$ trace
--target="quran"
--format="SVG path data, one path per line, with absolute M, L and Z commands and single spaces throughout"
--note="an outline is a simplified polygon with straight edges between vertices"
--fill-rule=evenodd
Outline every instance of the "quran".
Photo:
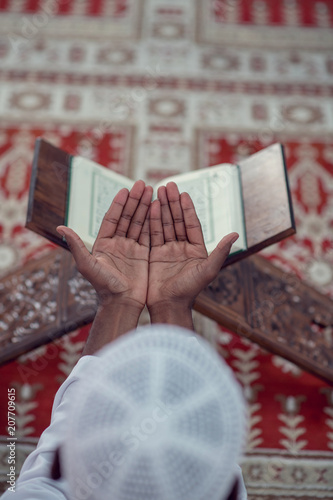
M 232 252 L 238 252 L 246 249 L 246 234 L 242 199 L 240 170 L 237 165 L 227 164 L 206 168 L 167 178 L 153 186 L 154 190 L 154 198 L 157 198 L 157 188 L 173 180 L 177 185 L 180 192 L 188 192 L 193 200 L 202 228 L 206 247 L 208 252 L 212 251 L 223 236 L 234 231 L 239 234 L 239 238 L 233 247 Z M 134 182 L 126 177 L 105 168 L 90 160 L 78 156 L 72 158 L 70 168 L 69 192 L 67 206 L 66 225 L 74 230 L 81 238 L 89 250 L 91 250 L 98 233 L 102 220 L 114 197 L 120 189 L 125 187 L 130 190 Z
M 180 192 L 187 191 L 193 200 L 203 231 L 207 251 L 211 252 L 224 235 L 236 231 L 240 237 L 234 244 L 226 263 L 230 263 L 253 253 L 268 245 L 294 233 L 295 227 L 282 144 L 275 144 L 235 164 L 225 163 L 169 177 L 154 185 L 154 196 L 156 197 L 158 187 L 172 181 L 176 183 Z M 62 246 L 67 247 L 66 243 L 56 231 L 56 226 L 62 224 L 72 228 L 81 238 L 89 250 L 91 250 L 103 218 L 117 192 L 124 187 L 130 189 L 135 181 L 108 169 L 86 158 L 71 155 L 39 138 L 36 141 L 31 178 L 26 226 Z

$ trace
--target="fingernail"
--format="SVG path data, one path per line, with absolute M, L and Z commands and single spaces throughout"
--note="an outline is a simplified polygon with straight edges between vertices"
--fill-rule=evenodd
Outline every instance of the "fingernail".
M 233 244 L 239 237 L 238 233 L 237 235 L 234 236 L 231 240 L 231 244 Z
M 63 231 L 56 228 L 57 232 L 62 236 L 62 240 L 67 243 L 66 239 L 65 234 Z

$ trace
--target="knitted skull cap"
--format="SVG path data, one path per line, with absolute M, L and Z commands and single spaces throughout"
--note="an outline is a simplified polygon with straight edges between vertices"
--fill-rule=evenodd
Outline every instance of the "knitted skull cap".
M 89 365 L 82 378 L 76 384 L 63 446 L 61 450 L 61 458 L 73 500 L 223 500 L 230 491 L 235 478 L 236 464 L 241 455 L 246 431 L 246 410 L 241 390 L 230 369 L 207 342 L 192 332 L 175 326 L 155 325 L 138 329 L 121 337 L 98 352 L 95 362 Z

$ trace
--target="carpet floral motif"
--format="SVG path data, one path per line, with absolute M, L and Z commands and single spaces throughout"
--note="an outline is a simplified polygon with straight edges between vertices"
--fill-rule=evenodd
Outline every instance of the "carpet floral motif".
M 126 176 L 154 183 L 167 176 L 224 162 L 236 162 L 275 142 L 284 143 L 297 230 L 296 235 L 264 250 L 261 254 L 287 272 L 292 272 L 319 291 L 333 298 L 333 179 L 333 80 L 333 6 L 329 0 L 300 0 L 276 2 L 272 0 L 198 0 L 194 1 L 132 0 L 0 0 L 0 275 L 54 250 L 53 244 L 24 228 L 34 142 L 39 135 L 73 154 L 80 154 Z M 249 407 L 249 436 L 242 466 L 250 500 L 333 498 L 333 389 L 283 359 L 268 353 L 249 341 L 197 315 L 196 323 L 230 365 L 243 388 Z M 48 424 L 54 395 L 79 358 L 89 327 L 84 327 L 46 346 L 41 347 L 0 368 L 3 392 L 0 397 L 0 457 L 1 489 L 6 489 L 7 457 L 6 401 L 8 387 L 15 387 L 17 396 L 17 460 L 20 467 Z M 30 314 L 27 306 L 19 302 L 23 287 L 29 296 L 29 282 L 18 283 L 18 314 Z M 238 283 L 230 283 L 225 303 L 233 303 L 233 290 L 241 286 L 241 276 Z M 6 321 L 0 303 L 0 328 L 5 329 Z M 293 332 L 298 326 L 281 324 L 276 326 Z M 332 328 L 324 332 L 332 344 Z

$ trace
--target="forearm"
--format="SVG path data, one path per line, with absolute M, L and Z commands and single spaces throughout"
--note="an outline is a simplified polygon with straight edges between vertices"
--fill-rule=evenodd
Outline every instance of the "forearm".
M 176 325 L 190 330 L 194 330 L 192 315 L 192 311 L 191 307 L 187 304 L 182 303 L 181 301 L 175 302 L 162 301 L 148 307 L 152 325 L 155 323 Z
M 122 335 L 136 328 L 141 312 L 140 308 L 131 305 L 125 304 L 112 303 L 112 304 L 99 306 L 85 346 L 82 355 L 93 355 L 100 349 Z

